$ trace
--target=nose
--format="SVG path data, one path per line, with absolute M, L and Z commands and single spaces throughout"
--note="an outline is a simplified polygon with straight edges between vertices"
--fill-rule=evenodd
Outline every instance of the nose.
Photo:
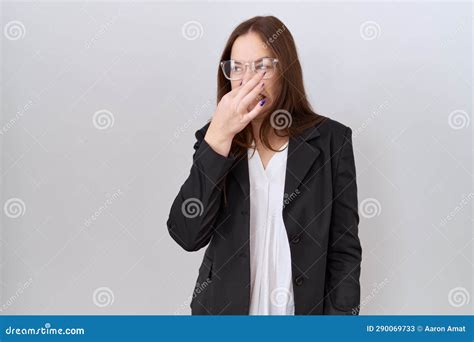
M 248 81 L 253 77 L 253 73 L 250 67 L 247 67 L 243 76 L 242 80 L 242 84 L 244 84 Z

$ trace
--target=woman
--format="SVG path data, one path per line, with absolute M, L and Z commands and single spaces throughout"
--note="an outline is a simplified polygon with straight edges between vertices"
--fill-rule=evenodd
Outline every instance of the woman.
M 218 73 L 217 108 L 211 120 L 195 133 L 193 163 L 190 173 L 173 202 L 167 224 L 170 235 L 186 251 L 196 251 L 208 245 L 198 275 L 191 305 L 192 315 L 286 315 L 357 314 L 360 298 L 360 266 L 362 250 L 358 236 L 358 224 L 356 175 L 350 128 L 336 121 L 315 113 L 306 99 L 301 69 L 292 35 L 280 20 L 272 16 L 258 16 L 243 22 L 232 32 L 223 51 Z

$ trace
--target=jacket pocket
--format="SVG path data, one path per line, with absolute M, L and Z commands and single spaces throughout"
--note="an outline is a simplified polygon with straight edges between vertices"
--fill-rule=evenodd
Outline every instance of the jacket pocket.
M 199 270 L 198 276 L 195 285 L 190 306 L 194 314 L 211 314 L 212 310 L 212 292 L 213 264 L 213 260 L 206 254 L 205 254 Z

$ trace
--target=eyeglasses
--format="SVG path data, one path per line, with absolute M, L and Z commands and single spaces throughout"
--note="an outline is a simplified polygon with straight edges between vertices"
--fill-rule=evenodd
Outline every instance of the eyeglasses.
M 278 62 L 278 58 L 264 57 L 249 63 L 235 60 L 220 61 L 220 64 L 223 72 L 226 78 L 230 80 L 241 80 L 244 76 L 248 67 L 250 66 L 253 73 L 262 73 L 266 72 L 262 79 L 267 79 L 273 77 L 276 72 L 276 66 Z

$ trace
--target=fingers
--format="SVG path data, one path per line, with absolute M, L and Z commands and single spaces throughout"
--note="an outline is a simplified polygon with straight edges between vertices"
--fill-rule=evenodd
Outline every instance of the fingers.
M 236 85 L 238 86 L 234 86 L 226 95 L 228 94 L 230 97 L 235 98 L 240 91 L 242 89 L 244 80 L 243 79 L 235 82 L 239 83 Z
M 239 102 L 249 93 L 256 87 L 263 78 L 264 73 L 256 73 L 248 82 L 237 88 L 240 90 L 236 93 L 235 99 Z
M 246 114 L 243 115 L 241 119 L 241 123 L 245 123 L 245 125 L 247 124 L 257 116 L 261 113 L 262 113 L 265 105 L 265 101 L 259 101 L 251 111 Z
M 245 97 L 241 100 L 238 106 L 239 108 L 243 108 L 247 109 L 254 101 L 257 97 L 260 92 L 264 89 L 264 83 L 262 79 Z
M 241 86 L 238 86 L 234 88 L 229 91 L 226 95 L 228 95 L 233 98 L 235 97 L 240 90 Z

